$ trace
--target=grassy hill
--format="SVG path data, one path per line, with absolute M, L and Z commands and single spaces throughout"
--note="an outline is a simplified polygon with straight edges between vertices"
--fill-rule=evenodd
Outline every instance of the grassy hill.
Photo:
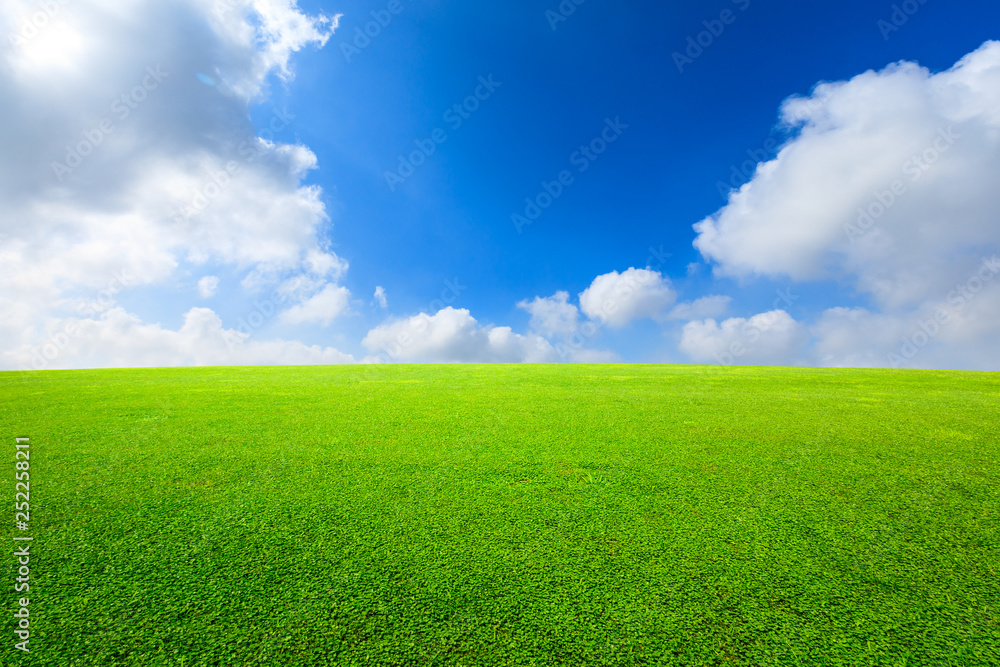
M 348 665 L 1000 665 L 1000 374 L 610 365 L 522 365 L 181 369 L 0 373 L 0 429 L 8 443 L 8 544 L 14 535 L 14 437 L 31 435 L 31 658 L 13 650 L 15 620 L 5 612 L 2 664 L 43 666 Z M 7 555 L 4 608 L 14 609 L 15 558 Z

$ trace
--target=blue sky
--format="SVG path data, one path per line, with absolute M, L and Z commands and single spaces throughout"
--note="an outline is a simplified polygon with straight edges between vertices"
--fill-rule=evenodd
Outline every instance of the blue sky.
M 330 288 L 330 318 L 268 316 L 239 342 L 295 341 L 363 360 L 410 318 L 448 307 L 467 310 L 475 333 L 508 326 L 525 346 L 533 334 L 563 352 L 495 360 L 574 360 L 560 336 L 524 301 L 566 293 L 578 323 L 595 322 L 597 330 L 569 351 L 639 362 L 716 363 L 747 342 L 725 338 L 755 316 L 776 311 L 777 293 L 795 295 L 779 305 L 788 325 L 773 346 L 734 355 L 732 362 L 819 365 L 885 365 L 951 289 L 954 276 L 971 275 L 997 246 L 992 182 L 975 156 L 950 150 L 942 158 L 955 173 L 976 169 L 979 207 L 955 213 L 970 219 L 952 248 L 934 245 L 903 249 L 924 223 L 896 208 L 873 236 L 913 254 L 890 274 L 875 274 L 876 251 L 790 245 L 776 256 L 741 254 L 742 239 L 779 234 L 775 247 L 804 227 L 836 224 L 794 202 L 802 223 L 786 220 L 789 232 L 763 225 L 804 191 L 756 178 L 757 162 L 768 162 L 795 182 L 791 155 L 797 154 L 820 190 L 829 182 L 830 197 L 887 187 L 897 167 L 839 187 L 835 180 L 871 161 L 862 151 L 823 161 L 823 146 L 874 127 L 861 141 L 874 152 L 891 133 L 903 159 L 911 145 L 891 121 L 897 84 L 925 102 L 929 113 L 901 121 L 912 138 L 973 112 L 952 110 L 934 78 L 971 54 L 980 53 L 968 76 L 993 77 L 993 52 L 982 45 L 998 37 L 1000 10 L 994 2 L 814 3 L 715 0 L 673 7 L 651 2 L 562 2 L 517 2 L 514 6 L 439 1 L 270 3 L 232 0 L 231 11 L 201 17 L 185 3 L 177 2 L 176 32 L 151 45 L 128 39 L 134 62 L 165 62 L 170 78 L 134 112 L 144 115 L 128 150 L 176 133 L 184 139 L 155 154 L 217 155 L 219 166 L 234 156 L 233 137 L 272 136 L 276 170 L 266 174 L 270 202 L 289 195 L 312 216 L 295 239 L 304 257 L 313 247 L 342 264 L 277 305 L 278 312 Z M 21 367 L 74 320 L 84 330 L 47 359 L 46 367 L 210 363 L 299 363 L 310 359 L 274 350 L 244 358 L 196 354 L 179 342 L 176 354 L 143 355 L 183 329 L 193 309 L 219 317 L 221 332 L 237 330 L 263 296 L 294 279 L 302 266 L 272 259 L 265 249 L 235 249 L 227 238 L 253 238 L 281 247 L 282 210 L 241 230 L 205 215 L 220 215 L 224 197 L 186 223 L 199 240 L 173 241 L 167 256 L 135 261 L 137 266 L 162 266 L 114 293 L 89 325 L 73 309 L 38 311 L 24 286 L 12 283 L 9 309 L 33 321 L 4 338 L 9 367 Z M 990 327 L 998 320 L 990 287 L 945 333 L 935 334 L 905 366 L 997 369 Z M 633 268 L 654 271 L 660 291 L 614 325 L 587 311 L 579 298 L 599 277 Z M 820 82 L 850 82 L 869 70 L 884 73 L 869 91 L 864 80 L 820 101 L 810 121 L 790 128 L 781 124 L 782 103 L 791 96 L 811 96 Z M 392 357 L 398 361 L 494 360 L 490 353 L 448 353 L 476 342 L 442 339 Z M 7 123 L 39 123 L 29 134 L 50 134 L 56 147 L 90 126 L 71 122 L 81 102 L 67 97 L 64 111 L 45 125 L 26 114 Z M 102 146 L 60 189 L 88 189 L 127 152 Z M 47 300 L 92 298 L 106 281 L 67 275 L 51 280 Z M 920 183 L 920 211 L 945 205 L 949 186 L 941 167 Z M 940 280 L 912 296 L 898 285 L 925 260 L 940 269 Z M 519 229 L 513 220 L 546 185 L 558 195 L 535 221 Z M 715 245 L 697 248 L 694 225 L 713 215 L 731 225 Z M 104 326 L 129 339 L 154 337 L 126 355 L 101 350 Z M 420 144 L 435 147 L 402 183 L 386 180 Z M 4 86 L 44 99 L 36 81 L 9 65 Z M 730 297 L 728 305 L 684 316 L 675 306 L 709 296 Z M 129 2 L 134 14 L 113 29 L 135 37 L 143 33 L 144 2 Z M 280 147 L 297 146 L 315 157 L 310 170 L 295 171 Z M 796 253 L 838 262 L 819 276 L 788 258 Z M 995 99 L 982 94 L 979 127 L 990 142 Z M 55 20 L 82 21 L 104 3 L 67 7 Z M 110 64 L 119 53 L 94 54 L 94 68 L 111 76 L 127 69 Z M 225 38 L 225 20 L 259 32 L 247 42 Z M 176 214 L 146 208 L 141 213 L 159 233 Z M 338 15 L 339 27 L 310 33 L 301 22 Z M 578 152 L 603 134 L 615 138 L 599 156 Z M 719 184 L 750 187 L 747 201 L 735 204 Z M 837 104 L 851 109 L 828 128 L 818 120 Z M 199 298 L 194 285 L 205 276 L 217 277 L 218 288 Z M 917 63 L 924 71 L 885 73 L 897 61 Z M 754 345 L 771 332 L 772 317 L 751 331 Z M 940 256 L 968 251 L 963 263 L 940 267 Z M 370 39 L 356 36 L 379 17 L 385 22 Z M 57 187 L 40 169 L 39 197 Z M 878 342 L 862 334 L 870 329 L 897 333 Z M 263 57 L 268 42 L 284 45 L 278 58 Z M 458 283 L 460 294 L 437 302 L 448 285 Z M 69 194 L 76 207 L 95 206 L 79 193 Z M 799 141 L 806 128 L 819 128 L 815 142 Z M 63 75 L 81 84 L 89 75 L 62 69 Z M 451 108 L 466 101 L 476 109 L 459 116 Z M 856 342 L 843 342 L 842 327 L 854 327 Z M 197 21 L 204 20 L 204 38 L 189 37 Z M 245 198 L 240 220 L 258 215 Z M 779 148 L 792 146 L 788 160 L 777 161 Z M 372 296 L 382 286 L 387 308 Z M 573 178 L 554 190 L 562 171 Z M 52 151 L 34 160 L 51 164 Z M 816 165 L 829 163 L 829 178 Z

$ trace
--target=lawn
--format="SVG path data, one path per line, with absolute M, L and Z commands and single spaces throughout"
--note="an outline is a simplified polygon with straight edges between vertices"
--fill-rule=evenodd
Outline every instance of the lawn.
M 0 373 L 0 429 L 7 441 L 8 544 L 14 544 L 14 437 L 30 435 L 31 507 L 31 654 L 14 650 L 16 560 L 7 549 L 2 664 L 63 667 L 243 665 L 1000 665 L 1000 373 L 605 365 L 393 366 L 173 369 Z

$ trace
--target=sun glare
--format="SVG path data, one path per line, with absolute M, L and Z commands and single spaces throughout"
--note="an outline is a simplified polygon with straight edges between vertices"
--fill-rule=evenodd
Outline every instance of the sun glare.
M 55 18 L 51 22 L 39 27 L 33 24 L 28 24 L 15 41 L 14 46 L 12 63 L 14 70 L 22 74 L 47 74 L 58 70 L 71 71 L 79 67 L 87 45 L 86 37 L 66 21 Z

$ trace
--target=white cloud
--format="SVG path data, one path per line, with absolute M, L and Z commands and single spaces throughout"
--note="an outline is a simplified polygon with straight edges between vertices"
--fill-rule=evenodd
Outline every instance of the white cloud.
M 663 276 L 658 271 L 631 268 L 620 274 L 616 271 L 598 276 L 586 290 L 580 294 L 580 308 L 585 315 L 594 320 L 615 328 L 623 327 L 635 320 L 645 318 L 660 318 L 664 316 L 666 309 L 674 303 L 676 296 L 669 279 Z
M 1000 370 L 1000 351 L 995 343 L 1000 337 L 1000 263 L 994 258 L 986 259 L 959 284 L 950 286 L 935 299 L 930 299 L 915 309 L 897 313 L 880 313 L 861 308 L 833 308 L 825 311 L 811 330 L 815 340 L 815 363 L 826 366 L 847 367 L 883 367 L 948 368 L 976 370 Z
M 980 248 L 1000 245 L 1000 228 L 994 222 L 1000 199 L 1000 42 L 991 41 L 947 71 L 935 75 L 913 63 L 899 63 L 879 72 L 868 72 L 846 82 L 820 84 L 809 99 L 793 98 L 782 105 L 782 120 L 800 131 L 772 161 L 760 165 L 752 180 L 731 196 L 726 208 L 697 224 L 696 248 L 717 264 L 716 273 L 734 276 L 757 274 L 807 280 L 846 276 L 884 305 L 915 304 L 965 272 Z
M 306 146 L 277 142 L 274 132 L 295 123 L 294 112 L 274 107 L 259 136 L 249 119 L 249 106 L 265 101 L 269 75 L 291 81 L 290 57 L 301 48 L 323 46 L 336 24 L 336 18 L 306 16 L 292 0 L 223 0 L 216 2 L 141 0 L 92 0 L 62 5 L 49 22 L 24 39 L 24 20 L 39 10 L 36 2 L 5 0 L 0 3 L 0 33 L 20 36 L 0 45 L 0 96 L 19 103 L 0 106 L 0 126 L 16 129 L 0 154 L 0 267 L 0 351 L 40 345 L 53 322 L 69 322 L 81 301 L 90 301 L 119 272 L 135 277 L 126 290 L 166 284 L 179 269 L 194 271 L 208 262 L 248 271 L 248 283 L 259 289 L 304 272 L 321 285 L 340 279 L 348 264 L 323 248 L 319 237 L 328 220 L 319 188 L 301 184 L 317 159 Z
M 555 347 L 561 361 L 573 363 L 612 363 L 621 361 L 620 357 L 615 351 L 590 349 L 583 346 L 600 330 L 599 324 L 588 321 L 580 324 L 580 311 L 575 305 L 569 302 L 569 292 L 560 291 L 550 297 L 535 297 L 532 301 L 524 300 L 516 305 L 531 314 L 530 326 L 532 331 L 546 338 L 553 338 L 559 340 Z
M 683 329 L 679 349 L 696 362 L 716 362 L 726 364 L 766 365 L 794 365 L 803 363 L 802 349 L 808 338 L 804 326 L 782 310 L 776 310 L 746 318 L 730 318 L 720 324 L 714 319 L 688 322 Z
M 49 336 L 41 346 L 26 346 L 3 353 L 3 363 L 13 368 L 24 368 L 37 370 L 63 368 L 298 364 L 304 365 L 354 363 L 354 358 L 329 347 L 311 346 L 295 341 L 253 341 L 233 330 L 224 329 L 220 318 L 209 308 L 193 308 L 185 314 L 183 326 L 175 332 L 156 324 L 147 324 L 120 308 L 113 308 L 97 319 L 73 320 L 66 323 L 62 329 Z
M 198 281 L 198 294 L 203 298 L 210 298 L 216 294 L 220 282 L 218 277 L 214 276 L 205 276 Z
M 370 331 L 361 343 L 373 354 L 367 361 L 416 362 L 432 362 L 451 363 L 458 362 L 481 363 L 551 362 L 559 360 L 556 351 L 547 340 L 534 334 L 524 335 L 516 334 L 508 327 L 482 326 L 473 318 L 468 310 L 448 307 L 431 316 L 423 313 L 410 318 L 382 325 Z
M 816 360 L 819 365 L 839 367 L 886 367 L 888 355 L 905 334 L 905 324 L 901 318 L 871 312 L 863 308 L 848 308 L 838 307 L 826 310 L 811 330 L 816 339 L 815 350 Z
M 350 293 L 347 288 L 330 284 L 301 303 L 291 307 L 281 314 L 281 319 L 286 323 L 295 325 L 300 324 L 317 323 L 327 326 L 335 318 L 346 310 L 350 302 Z
M 608 350 L 578 349 L 569 351 L 565 360 L 570 363 L 621 363 L 622 359 L 616 352 Z
M 869 71 L 850 80 L 818 85 L 810 97 L 789 99 L 782 107 L 782 121 L 796 132 L 773 160 L 760 164 L 751 181 L 731 194 L 726 207 L 697 224 L 695 245 L 721 276 L 786 276 L 797 281 L 835 280 L 851 284 L 871 301 L 868 309 L 832 308 L 813 325 L 815 362 L 827 365 L 888 365 L 888 354 L 901 348 L 915 323 L 934 315 L 955 285 L 965 284 L 983 260 L 1000 250 L 1000 228 L 995 221 L 1000 205 L 1000 42 L 988 42 L 946 71 L 935 74 L 913 63 L 897 63 L 879 72 Z M 1000 310 L 983 311 L 994 303 L 987 290 L 914 358 L 914 365 L 997 369 L 1000 361 L 991 344 Z
M 533 301 L 524 300 L 518 303 L 517 307 L 527 311 L 531 314 L 530 327 L 535 331 L 544 336 L 556 336 L 565 337 L 570 336 L 578 329 L 579 311 L 575 305 L 568 302 L 569 293 L 565 291 L 560 291 L 551 297 L 535 297 Z
M 348 263 L 334 253 L 330 252 L 324 252 L 317 249 L 307 251 L 304 264 L 313 275 L 335 281 L 339 280 L 348 271 Z
M 384 310 L 388 307 L 387 298 L 386 292 L 383 286 L 376 286 L 374 294 L 374 297 L 380 308 Z
M 324 45 L 338 26 L 341 15 L 309 17 L 300 11 L 295 0 L 214 0 L 207 2 L 192 1 L 196 6 L 203 7 L 217 33 L 226 42 L 229 62 L 223 62 L 213 70 L 225 85 L 248 98 L 257 94 L 261 81 L 270 73 L 277 71 L 286 81 L 292 77 L 288 64 L 292 54 L 308 44 Z
M 690 320 L 712 318 L 718 318 L 726 313 L 732 300 L 730 296 L 710 295 L 691 302 L 679 303 L 668 313 L 668 318 L 674 320 Z

